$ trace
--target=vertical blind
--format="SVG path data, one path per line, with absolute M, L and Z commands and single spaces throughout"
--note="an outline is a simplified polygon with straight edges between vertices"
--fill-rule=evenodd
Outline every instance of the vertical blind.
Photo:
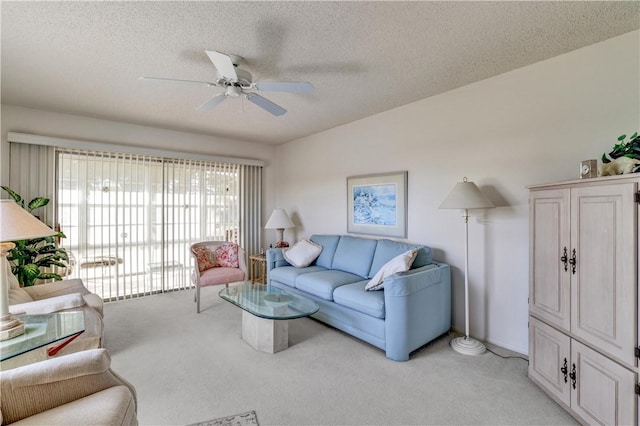
M 166 158 L 149 155 L 46 147 L 11 143 L 16 146 L 16 158 L 25 157 L 25 152 L 41 150 L 40 154 L 29 154 L 35 163 L 45 158 L 54 170 L 43 186 L 51 188 L 55 202 L 52 224 L 58 224 L 67 237 L 59 243 L 73 255 L 73 275 L 82 278 L 87 286 L 106 300 L 125 298 L 191 287 L 190 274 L 194 264 L 189 249 L 190 244 L 204 240 L 223 240 L 237 242 L 250 254 L 257 251 L 261 245 L 261 215 L 262 167 L 211 161 Z M 11 182 L 20 180 L 12 177 Z

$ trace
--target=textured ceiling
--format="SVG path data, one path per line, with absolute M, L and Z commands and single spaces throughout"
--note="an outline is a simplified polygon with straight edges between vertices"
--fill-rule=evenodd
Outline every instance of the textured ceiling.
M 640 28 L 640 2 L 628 2 L 21 2 L 1 1 L 1 85 L 2 103 L 272 144 L 283 143 L 459 87 Z M 313 94 L 261 93 L 289 111 L 285 116 L 274 117 L 242 98 L 228 99 L 211 111 L 199 112 L 194 109 L 223 89 L 179 84 L 141 81 L 140 76 L 212 81 L 216 72 L 204 50 L 217 50 L 242 56 L 247 60 L 242 66 L 257 80 L 310 81 L 315 87 Z

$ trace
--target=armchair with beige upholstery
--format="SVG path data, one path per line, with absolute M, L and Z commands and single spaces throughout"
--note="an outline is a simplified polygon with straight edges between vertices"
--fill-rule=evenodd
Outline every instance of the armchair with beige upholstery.
M 200 313 L 200 287 L 225 284 L 227 288 L 230 283 L 247 280 L 248 274 L 248 269 L 246 263 L 244 250 L 236 244 L 223 241 L 205 241 L 197 243 L 191 245 L 191 253 L 195 260 L 195 267 L 191 278 L 195 288 L 195 299 L 197 306 L 197 312 Z
M 9 310 L 12 315 L 25 314 L 42 314 L 74 309 L 75 310 L 82 309 L 84 313 L 85 325 L 85 331 L 58 352 L 56 356 L 60 356 L 83 350 L 98 348 L 102 347 L 103 325 L 103 301 L 99 296 L 90 292 L 79 279 L 71 279 L 21 288 L 15 276 L 9 272 Z M 42 347 L 2 362 L 2 370 L 48 359 L 47 351 L 51 346 Z M 60 342 L 52 344 L 57 346 Z
M 137 425 L 137 399 L 135 387 L 110 369 L 111 358 L 105 349 L 93 349 L 43 361 L 0 372 L 1 391 L 0 396 L 1 424 L 20 425 Z

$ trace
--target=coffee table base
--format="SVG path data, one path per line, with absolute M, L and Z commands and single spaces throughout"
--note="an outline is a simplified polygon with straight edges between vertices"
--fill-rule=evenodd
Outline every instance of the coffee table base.
M 242 312 L 242 339 L 255 349 L 262 352 L 271 353 L 276 353 L 285 349 L 288 347 L 288 320 L 276 320 L 260 318 L 244 310 Z

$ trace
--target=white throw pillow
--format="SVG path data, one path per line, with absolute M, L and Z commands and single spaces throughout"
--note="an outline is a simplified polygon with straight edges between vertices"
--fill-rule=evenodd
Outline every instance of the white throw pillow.
M 404 272 L 409 270 L 417 254 L 417 249 L 414 248 L 392 259 L 380 268 L 380 269 L 373 278 L 369 281 L 365 287 L 365 290 L 370 291 L 383 289 L 383 283 L 385 278 L 399 272 Z
M 322 246 L 307 239 L 303 239 L 298 242 L 288 249 L 283 249 L 283 257 L 292 265 L 299 268 L 309 266 L 320 254 L 322 250 Z

